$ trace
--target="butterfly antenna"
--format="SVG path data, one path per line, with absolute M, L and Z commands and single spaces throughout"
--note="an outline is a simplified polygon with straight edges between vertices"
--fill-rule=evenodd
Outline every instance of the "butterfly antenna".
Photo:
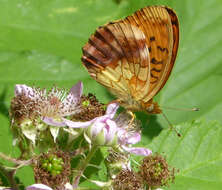
M 161 108 L 166 109 L 174 110 L 183 111 L 199 111 L 200 109 L 196 107 L 192 108 L 178 108 L 165 106 L 161 106 Z
M 175 127 L 173 127 L 172 123 L 168 120 L 167 116 L 162 112 L 163 117 L 165 118 L 168 124 L 169 125 L 171 130 L 175 131 L 178 137 L 181 137 L 181 134 L 177 131 Z

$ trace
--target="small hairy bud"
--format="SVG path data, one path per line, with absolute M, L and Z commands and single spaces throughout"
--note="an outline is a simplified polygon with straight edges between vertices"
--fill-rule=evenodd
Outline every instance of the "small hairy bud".
M 72 116 L 74 117 L 70 118 L 75 121 L 88 121 L 94 119 L 96 117 L 97 117 L 101 116 L 105 114 L 105 108 L 104 104 L 100 103 L 93 94 L 89 93 L 88 96 L 82 95 L 80 101 L 80 110 L 82 111 Z
M 37 116 L 36 107 L 36 102 L 32 100 L 32 99 L 28 97 L 23 93 L 21 93 L 21 94 L 13 98 L 11 102 L 10 113 L 11 117 L 18 123 L 20 123 L 25 119 L 33 119 Z
M 142 178 L 136 173 L 128 169 L 123 169 L 125 170 L 120 171 L 118 175 L 116 177 L 113 182 L 113 189 L 116 190 L 142 190 L 144 186 L 143 183 Z
M 109 173 L 110 178 L 114 179 L 119 172 L 124 169 L 129 169 L 130 165 L 129 159 L 127 154 L 124 154 L 120 152 L 116 152 L 111 149 L 110 151 L 109 149 L 109 153 L 108 157 L 107 157 L 105 162 L 108 170 L 108 175 Z
M 156 187 L 165 186 L 169 184 L 169 182 L 174 182 L 174 177 L 175 179 L 174 173 L 175 175 L 175 169 L 170 170 L 166 160 L 160 155 L 149 155 L 143 159 L 143 162 L 140 168 L 140 174 L 146 184 L 150 187 Z

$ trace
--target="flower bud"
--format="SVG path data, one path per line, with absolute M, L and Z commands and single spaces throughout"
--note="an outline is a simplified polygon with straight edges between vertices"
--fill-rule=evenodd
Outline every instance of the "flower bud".
M 120 172 L 119 173 L 113 181 L 113 189 L 118 190 L 142 190 L 144 189 L 144 185 L 141 177 L 136 173 L 128 169 L 125 169 Z
M 126 169 L 130 169 L 130 163 L 129 158 L 127 154 L 124 154 L 120 152 L 115 152 L 114 150 L 110 150 L 109 153 L 109 154 L 105 161 L 106 166 L 108 170 L 108 174 L 111 179 L 117 178 L 116 177 L 116 176 L 121 170 Z
M 102 119 L 100 118 L 94 122 L 91 126 L 87 128 L 87 134 L 93 144 L 100 145 L 100 146 L 109 145 L 113 145 L 117 144 L 118 140 L 117 131 L 117 127 L 115 122 L 108 118 L 104 118 Z
M 105 113 L 104 104 L 100 103 L 93 94 L 89 93 L 88 96 L 82 95 L 80 101 L 80 111 L 81 112 L 77 113 L 71 117 L 71 120 L 76 121 L 88 121 L 100 116 L 103 116 Z

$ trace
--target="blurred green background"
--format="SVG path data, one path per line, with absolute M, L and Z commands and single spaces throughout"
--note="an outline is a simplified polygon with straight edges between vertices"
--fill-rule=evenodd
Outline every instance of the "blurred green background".
M 23 84 L 50 87 L 54 84 L 61 87 L 69 88 L 80 80 L 84 82 L 84 93 L 93 92 L 101 102 L 106 103 L 113 99 L 106 89 L 90 78 L 90 76 L 81 63 L 81 48 L 87 41 L 90 35 L 94 32 L 97 27 L 115 19 L 119 19 L 131 14 L 138 9 L 150 5 L 167 5 L 173 8 L 177 12 L 180 23 L 180 44 L 175 66 L 171 76 L 166 85 L 156 98 L 160 105 L 165 106 L 170 106 L 178 108 L 185 108 L 200 107 L 200 112 L 186 112 L 166 110 L 164 111 L 173 124 L 179 124 L 196 119 L 204 118 L 207 120 L 215 120 L 222 121 L 221 113 L 222 109 L 222 5 L 222 0 L 147 0 L 28 0 L 0 0 L 0 120 L 1 124 L 0 135 L 0 151 L 8 154 L 14 156 L 18 153 L 17 149 L 13 148 L 12 141 L 12 137 L 9 128 L 8 109 L 10 105 L 10 100 L 13 96 L 14 88 L 14 84 Z M 144 134 L 142 144 L 148 144 L 158 135 L 162 128 L 168 128 L 166 121 L 160 116 L 148 116 L 140 112 L 137 117 L 143 120 L 143 132 Z M 27 184 L 34 182 L 27 171 L 21 171 L 17 176 L 23 176 L 23 181 Z

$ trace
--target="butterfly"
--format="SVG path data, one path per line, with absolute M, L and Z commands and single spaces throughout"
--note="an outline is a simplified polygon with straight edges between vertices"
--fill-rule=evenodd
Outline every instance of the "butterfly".
M 91 36 L 82 49 L 83 53 L 82 62 L 90 74 L 93 79 L 108 88 L 108 90 L 116 96 L 119 103 L 128 110 L 133 111 L 144 111 L 150 114 L 158 114 L 162 112 L 157 102 L 153 102 L 153 97 L 161 90 L 166 83 L 170 75 L 176 59 L 179 41 L 179 23 L 176 13 L 171 8 L 164 6 L 148 6 L 137 11 L 133 14 L 123 19 L 108 23 L 98 28 Z

